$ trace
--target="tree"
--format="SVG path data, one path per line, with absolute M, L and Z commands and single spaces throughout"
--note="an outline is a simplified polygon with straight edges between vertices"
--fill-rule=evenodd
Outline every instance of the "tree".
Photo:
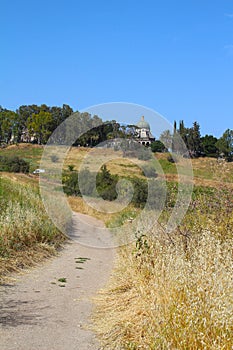
M 218 139 L 212 135 L 206 135 L 203 137 L 201 137 L 201 146 L 202 152 L 203 152 L 205 156 L 212 157 L 216 157 L 217 155 L 218 150 L 216 146 Z
M 217 141 L 216 146 L 218 148 L 219 152 L 224 154 L 224 155 L 228 161 L 232 161 L 233 159 L 233 130 L 227 129 L 223 134 L 221 138 Z
M 187 145 L 187 139 L 188 129 L 184 126 L 184 122 L 182 119 L 179 124 L 179 129 L 178 131 L 183 140 L 186 145 Z
M 52 132 L 52 116 L 50 112 L 41 111 L 37 114 L 33 113 L 31 117 L 27 120 L 27 125 L 29 132 L 31 136 L 35 137 L 36 140 L 38 144 L 42 144 L 46 143 L 48 139 Z
M 145 179 L 140 179 L 135 177 L 130 179 L 134 189 L 132 200 L 132 204 L 137 207 L 144 207 L 148 197 L 148 186 L 147 181 L 143 180 Z
M 67 118 L 73 113 L 73 110 L 69 105 L 63 104 L 62 108 L 54 106 L 49 109 L 50 114 L 51 113 L 53 121 L 53 131 Z
M 16 113 L 10 110 L 4 109 L 1 108 L 0 115 L 0 142 L 8 144 L 11 140 L 12 142 L 17 139 L 17 134 L 18 130 L 17 126 L 18 122 L 18 117 Z
M 77 172 L 71 172 L 68 177 L 64 177 L 63 180 L 63 186 L 64 192 L 68 195 L 81 196 L 81 193 L 79 187 L 79 177 Z
M 162 134 L 161 132 L 160 139 L 160 140 L 164 145 L 167 149 L 171 149 L 172 145 L 172 135 L 170 131 L 171 130 L 165 130 Z
M 16 112 L 18 116 L 18 126 L 17 124 L 18 129 L 17 142 L 20 142 L 23 134 L 23 132 L 27 132 L 27 122 L 32 115 L 34 112 L 34 114 L 38 114 L 40 110 L 40 107 L 36 105 L 21 105 L 16 111 Z
M 69 121 L 66 126 L 66 133 L 69 139 L 76 140 L 73 145 L 90 146 L 95 146 L 97 143 L 102 141 L 102 137 L 104 140 L 103 133 L 104 126 L 102 120 L 102 119 L 95 115 L 92 117 L 88 112 L 82 113 L 76 112 Z
M 194 156 L 199 156 L 201 153 L 201 142 L 200 127 L 198 123 L 196 122 L 194 122 L 192 128 L 188 129 L 187 140 L 187 145 L 189 150 L 192 154 Z
M 182 120 L 179 124 L 179 128 L 180 129 L 176 130 L 176 123 L 174 123 L 174 131 L 172 143 L 172 150 L 175 152 L 182 154 L 186 153 L 186 150 L 184 146 L 186 146 L 189 151 L 189 155 L 196 157 L 200 155 L 201 153 L 201 142 L 200 127 L 198 123 L 194 122 L 192 128 L 188 128 L 184 126 L 184 121 Z
M 167 150 L 167 149 L 163 143 L 159 140 L 157 140 L 151 143 L 151 151 L 154 152 L 166 152 Z
M 97 174 L 96 181 L 96 187 L 98 192 L 101 197 L 105 200 L 113 201 L 117 198 L 117 194 L 116 187 L 118 180 L 118 176 L 116 175 L 112 175 L 105 165 L 101 166 L 101 171 Z

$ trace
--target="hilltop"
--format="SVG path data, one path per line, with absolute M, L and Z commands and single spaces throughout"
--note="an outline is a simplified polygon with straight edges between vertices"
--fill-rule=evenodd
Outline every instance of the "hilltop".
M 216 187 L 224 182 L 225 184 L 230 186 L 233 182 L 233 162 L 219 161 L 215 158 L 205 157 L 191 159 L 193 170 L 195 183 L 199 185 Z M 42 145 L 36 145 L 25 143 L 8 146 L 0 150 L 0 155 L 12 157 L 15 156 L 22 158 L 30 163 L 30 172 L 31 172 L 40 166 L 40 160 L 44 149 Z M 117 153 L 119 158 L 108 162 L 107 166 L 111 173 L 120 175 L 121 176 L 126 176 L 124 175 L 143 177 L 142 171 L 135 163 L 134 159 L 126 158 L 122 158 L 122 151 Z M 84 159 L 92 149 L 87 147 L 71 147 L 64 164 L 64 169 L 69 165 L 73 165 L 75 170 L 78 170 L 81 164 Z M 168 161 L 169 153 L 155 153 L 155 156 L 158 160 L 168 181 L 173 181 L 177 179 L 176 176 L 177 171 L 175 164 Z M 105 152 L 106 151 L 100 150 L 99 155 L 104 162 Z M 137 163 L 143 164 L 143 161 Z

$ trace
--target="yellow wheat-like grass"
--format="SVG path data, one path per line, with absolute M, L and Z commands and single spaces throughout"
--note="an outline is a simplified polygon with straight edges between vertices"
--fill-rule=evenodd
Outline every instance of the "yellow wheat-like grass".
M 133 251 L 132 245 L 120 249 L 116 268 L 108 288 L 102 291 L 96 300 L 95 327 L 100 336 L 106 349 L 190 349 L 194 350 L 205 349 L 217 350 L 224 349 L 231 350 L 233 343 L 233 285 L 232 281 L 233 251 L 233 240 L 229 238 L 224 242 L 209 231 L 203 230 L 201 236 L 190 238 L 188 248 L 185 250 L 180 237 L 174 235 L 172 244 L 159 233 L 159 228 L 155 228 L 147 237 L 144 251 Z

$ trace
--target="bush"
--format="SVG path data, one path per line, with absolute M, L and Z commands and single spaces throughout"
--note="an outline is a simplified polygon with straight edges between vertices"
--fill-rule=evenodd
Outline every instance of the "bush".
M 118 176 L 116 175 L 112 175 L 108 169 L 107 171 L 106 165 L 101 166 L 101 171 L 97 174 L 96 181 L 96 186 L 98 194 L 105 200 L 113 201 L 117 198 L 117 194 L 116 187 L 118 180 Z
M 96 174 L 91 172 L 86 168 L 78 172 L 72 170 L 67 174 L 63 175 L 63 185 L 64 191 L 67 195 L 80 196 L 84 195 L 89 196 L 95 196 L 95 194 Z
M 88 196 L 95 196 L 96 178 L 96 173 L 93 173 L 91 172 L 86 168 L 82 170 L 79 173 L 78 177 L 79 187 L 81 194 Z
M 144 207 L 147 200 L 148 194 L 148 185 L 146 180 L 144 180 L 137 178 L 131 178 L 130 180 L 133 186 L 134 190 L 134 192 L 132 200 L 132 204 L 136 207 Z
M 75 166 L 71 164 L 69 166 L 68 164 L 68 169 L 70 172 L 74 171 Z
M 21 158 L 17 157 L 6 157 L 1 156 L 0 159 L 0 171 L 12 172 L 19 173 L 19 172 L 24 173 L 29 173 L 29 168 L 30 166 L 28 162 Z
M 167 152 L 167 148 L 164 145 L 160 140 L 157 140 L 152 143 L 151 144 L 151 148 L 152 152 Z
M 68 195 L 80 196 L 81 194 L 79 187 L 78 180 L 78 173 L 76 172 L 72 172 L 72 173 L 65 177 L 63 175 L 63 186 L 64 192 Z
M 174 156 L 170 155 L 167 157 L 167 160 L 171 163 L 177 163 L 178 162 L 177 158 L 173 155 Z

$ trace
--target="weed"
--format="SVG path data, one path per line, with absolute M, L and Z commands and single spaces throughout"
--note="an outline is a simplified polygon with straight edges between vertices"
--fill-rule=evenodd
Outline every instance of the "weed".
M 67 279 L 63 277 L 64 278 L 60 278 L 59 277 L 58 282 L 66 283 L 67 281 Z
M 79 258 L 75 258 L 76 261 L 74 262 L 79 263 L 83 263 L 89 260 L 90 260 L 90 258 L 80 257 Z

